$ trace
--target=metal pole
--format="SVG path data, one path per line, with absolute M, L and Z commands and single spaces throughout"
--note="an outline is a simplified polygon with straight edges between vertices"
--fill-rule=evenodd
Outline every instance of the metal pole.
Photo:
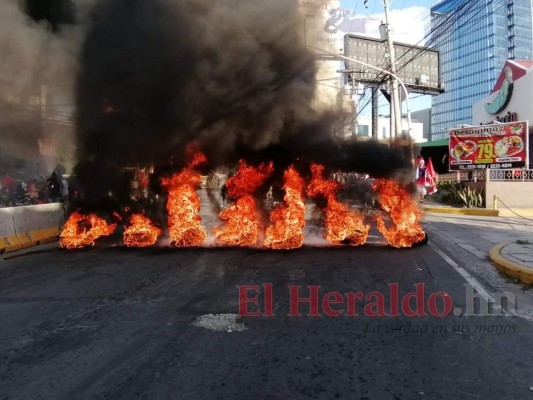
M 352 82 L 350 98 L 352 109 L 352 139 L 353 137 L 354 139 L 357 134 L 357 106 L 358 108 L 357 99 L 357 94 L 355 88 L 355 81 L 352 77 Z
M 395 78 L 401 86 L 405 94 L 406 98 L 405 97 L 407 110 L 409 110 L 409 105 L 408 96 L 409 94 L 405 85 L 401 79 L 390 71 L 386 70 L 364 62 L 351 58 L 316 47 L 308 45 L 307 47 L 314 50 L 343 59 L 368 67 L 390 76 L 394 76 Z M 411 122 L 409 117 L 407 121 L 408 125 L 408 131 L 411 132 L 411 126 L 410 128 Z M 336 71 L 339 72 L 350 72 L 350 70 L 345 70 L 343 71 Z M 408 111 L 408 117 L 410 114 Z
M 396 116 L 394 103 L 395 105 L 394 99 L 392 95 L 392 85 L 390 85 L 391 97 L 390 96 L 389 112 L 390 140 L 392 144 L 393 138 L 397 137 L 396 130 L 396 120 L 395 116 Z M 391 84 L 393 78 L 391 77 L 390 76 Z
M 399 97 L 398 92 L 398 84 L 396 78 L 396 69 L 395 54 L 394 47 L 390 32 L 391 32 L 389 24 L 388 13 L 388 9 L 389 5 L 388 0 L 383 0 L 383 3 L 385 15 L 385 22 L 387 37 L 387 44 L 388 42 L 390 60 L 391 82 L 392 87 L 391 90 L 391 96 L 392 100 L 391 105 L 394 110 L 394 129 L 395 137 L 398 138 L 402 132 L 401 127 L 401 113 Z
M 373 87 L 371 88 L 372 92 L 372 139 L 377 140 L 378 140 L 379 135 L 378 130 L 378 89 L 377 87 Z

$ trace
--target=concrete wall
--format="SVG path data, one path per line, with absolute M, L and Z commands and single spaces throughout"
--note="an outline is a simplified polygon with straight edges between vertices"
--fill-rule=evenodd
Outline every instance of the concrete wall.
M 8 251 L 13 251 L 22 248 L 19 240 L 16 235 L 15 227 L 14 225 L 13 208 L 0 208 L 0 252 L 7 250 Z
M 61 231 L 63 223 L 63 209 L 61 203 L 5 208 L 0 209 L 0 252 L 5 252 L 14 251 L 24 248 L 34 246 L 38 244 L 56 240 Z
M 493 208 L 493 199 L 495 195 L 507 206 L 511 208 L 533 208 L 533 182 L 509 181 L 490 181 L 486 183 L 485 196 L 487 208 Z M 504 208 L 500 201 L 498 208 Z
M 518 211 L 529 209 L 533 210 L 533 181 L 522 181 L 518 180 L 500 181 L 488 181 L 482 180 L 475 182 L 463 181 L 463 185 L 478 190 L 483 190 L 483 194 L 485 202 L 485 207 L 488 209 L 494 209 L 494 196 L 497 196 L 500 200 L 497 209 L 504 210 L 506 209 L 503 203 L 507 206 Z

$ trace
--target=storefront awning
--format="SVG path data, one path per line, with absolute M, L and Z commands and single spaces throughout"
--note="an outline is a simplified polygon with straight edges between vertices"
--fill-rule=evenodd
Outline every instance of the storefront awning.
M 444 146 L 448 146 L 449 142 L 449 139 L 442 139 L 442 140 L 426 142 L 419 144 L 420 147 L 431 147 Z

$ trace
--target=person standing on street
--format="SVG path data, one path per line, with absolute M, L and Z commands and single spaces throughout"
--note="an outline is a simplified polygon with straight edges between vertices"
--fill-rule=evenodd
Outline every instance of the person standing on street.
M 31 179 L 28 185 L 27 190 L 30 200 L 30 204 L 34 205 L 37 204 L 38 199 L 39 195 L 39 189 L 37 185 L 37 180 L 35 179 Z
M 61 183 L 55 170 L 51 175 L 51 177 L 47 180 L 49 192 L 49 198 L 48 202 L 51 203 L 56 203 L 60 202 L 61 196 Z
M 61 201 L 63 205 L 63 209 L 65 214 L 67 213 L 69 202 L 69 189 L 68 180 L 63 176 L 61 180 Z
M 16 183 L 14 179 L 8 174 L 6 174 L 3 178 L 1 182 L 2 190 L 4 190 L 6 194 L 7 198 L 7 204 L 5 204 L 9 207 L 10 206 L 15 207 L 16 205 Z
M 426 167 L 425 162 L 422 156 L 419 156 L 417 160 L 416 175 L 415 180 L 416 178 L 416 183 L 417 189 L 420 197 L 420 201 L 422 204 L 427 193 L 426 184 L 426 171 L 427 171 Z

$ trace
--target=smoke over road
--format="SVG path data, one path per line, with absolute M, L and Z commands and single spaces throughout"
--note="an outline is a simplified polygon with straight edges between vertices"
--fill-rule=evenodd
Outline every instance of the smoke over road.
M 73 8 L 66 7 L 67 0 L 2 0 L 0 8 L 0 135 L 1 140 L 0 157 L 0 169 L 9 169 L 22 167 L 19 163 L 38 156 L 38 142 L 41 128 L 40 115 L 42 105 L 47 93 L 72 93 L 74 89 L 77 69 L 78 51 L 82 42 L 82 25 L 75 25 Z M 77 13 L 82 17 L 84 8 L 80 2 Z M 42 84 L 46 84 L 47 91 L 43 90 Z
M 338 144 L 333 137 L 331 129 L 338 116 L 314 110 L 311 105 L 316 83 L 313 56 L 301 42 L 302 23 L 297 1 L 257 0 L 234 0 L 185 2 L 172 0 L 107 0 L 97 4 L 82 50 L 77 97 L 77 128 L 81 160 L 90 160 L 99 165 L 131 165 L 156 163 L 172 159 L 175 164 L 181 165 L 186 144 L 195 140 L 206 154 L 211 165 L 233 163 L 243 157 L 259 161 L 272 160 L 283 168 L 300 156 L 343 169 L 373 172 L 379 175 L 387 175 L 404 164 L 401 155 L 377 143 Z
M 339 120 L 337 115 L 314 110 L 311 106 L 316 84 L 314 56 L 302 44 L 303 27 L 297 1 L 259 0 L 201 0 L 189 1 L 167 0 L 84 0 L 55 2 L 71 7 L 72 18 L 43 21 L 33 22 L 18 8 L 16 0 L 9 0 L 0 10 L 0 22 L 9 22 L 7 35 L 0 35 L 0 48 L 6 54 L 15 42 L 26 46 L 26 50 L 2 63 L 0 75 L 18 76 L 25 81 L 42 79 L 54 90 L 73 94 L 76 108 L 75 124 L 78 165 L 75 171 L 84 190 L 96 203 L 110 193 L 127 198 L 127 179 L 121 177 L 122 167 L 166 163 L 182 166 L 185 146 L 194 140 L 205 153 L 212 166 L 236 162 L 240 158 L 260 161 L 273 160 L 279 171 L 297 159 L 320 162 L 339 169 L 365 171 L 383 177 L 405 164 L 401 153 L 374 142 L 342 144 L 333 139 L 333 125 Z
M 311 54 L 302 45 L 298 27 L 300 23 L 296 2 L 234 0 L 185 2 L 169 0 L 110 0 L 98 4 L 83 47 L 77 97 L 78 113 L 77 125 L 82 155 L 123 163 L 151 162 L 181 155 L 187 142 L 198 140 L 212 163 L 224 162 L 233 156 L 237 148 L 258 150 L 290 137 L 310 123 L 316 122 L 320 118 L 310 107 L 315 81 L 315 69 Z

